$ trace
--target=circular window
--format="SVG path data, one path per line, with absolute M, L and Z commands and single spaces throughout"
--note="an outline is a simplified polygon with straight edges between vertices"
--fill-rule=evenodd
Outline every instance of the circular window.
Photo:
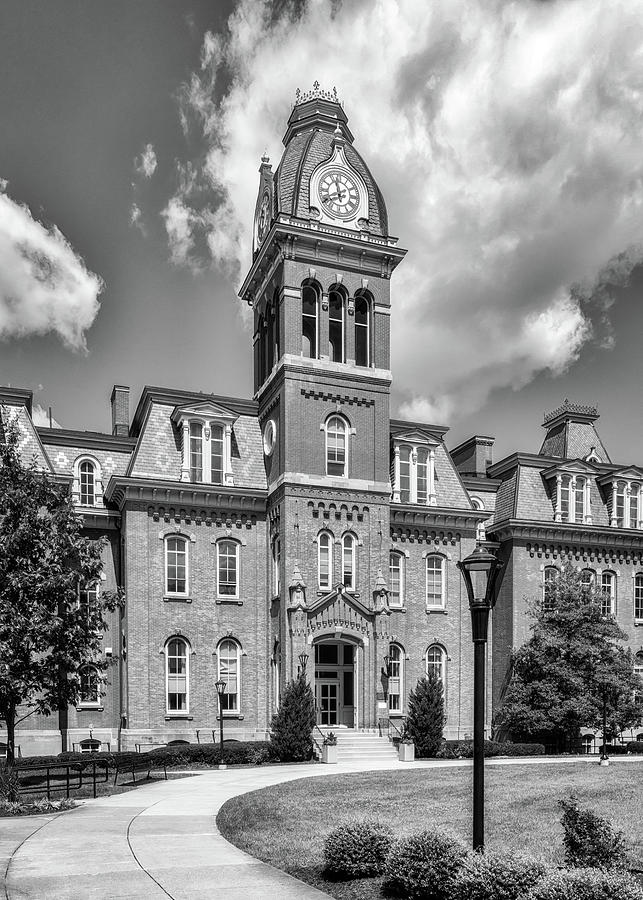
M 269 419 L 264 426 L 263 433 L 263 447 L 265 455 L 269 456 L 273 453 L 276 441 L 277 428 L 274 419 Z

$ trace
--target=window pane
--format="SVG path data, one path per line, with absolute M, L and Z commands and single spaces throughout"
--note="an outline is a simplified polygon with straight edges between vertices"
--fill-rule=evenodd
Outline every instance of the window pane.
M 555 596 L 554 592 L 555 586 L 555 582 L 558 576 L 558 570 L 554 567 L 547 567 L 544 571 L 544 581 L 543 608 L 546 610 L 552 610 L 555 605 Z
M 186 711 L 188 707 L 187 700 L 188 685 L 187 676 L 187 645 L 183 640 L 173 639 L 168 643 L 166 656 L 167 674 L 167 707 L 169 711 Z
M 569 521 L 570 497 L 570 479 L 566 477 L 561 480 L 561 495 L 561 517 L 562 521 Z
M 231 640 L 225 640 L 219 646 L 218 658 L 219 662 L 219 679 L 226 682 L 226 686 L 222 701 L 222 709 L 228 711 L 238 711 L 239 689 L 239 649 L 237 643 Z
M 355 349 L 356 365 L 361 366 L 369 366 L 368 350 L 369 348 L 368 331 L 368 302 L 363 298 L 358 298 L 355 303 Z
M 319 586 L 323 588 L 329 587 L 331 582 L 331 548 L 330 537 L 327 533 L 319 536 L 319 558 L 318 562 L 319 574 Z
M 79 606 L 83 612 L 86 622 L 89 622 L 97 607 L 98 601 L 98 588 L 97 585 L 86 587 L 79 591 Z
M 96 669 L 91 666 L 85 666 L 80 673 L 80 703 L 96 703 L 99 701 L 98 680 L 98 674 Z
M 187 578 L 186 580 L 187 558 L 186 540 L 182 538 L 171 537 L 166 540 L 166 589 L 168 593 L 177 593 L 181 594 L 186 593 Z
M 401 605 L 403 601 L 402 578 L 402 558 L 400 554 L 392 552 L 389 557 L 389 583 L 390 587 L 389 594 L 389 601 L 391 605 Z
M 601 578 L 602 599 L 601 606 L 601 611 L 604 616 L 609 616 L 615 614 L 616 576 L 611 572 L 603 572 Z
M 308 285 L 302 288 L 302 356 L 309 358 L 317 358 L 317 318 L 318 298 L 316 290 L 312 286 Z
M 343 584 L 347 587 L 354 587 L 354 540 L 352 536 L 348 535 L 344 537 L 343 544 L 342 575 Z
M 403 446 L 400 450 L 400 502 L 409 503 L 411 499 L 411 449 Z
M 192 482 L 201 482 L 203 477 L 202 433 L 202 425 L 199 423 L 190 423 L 190 437 L 189 441 L 190 447 L 190 477 Z
M 331 361 L 340 362 L 344 362 L 343 345 L 344 341 L 343 337 L 344 325 L 344 299 L 342 294 L 336 291 L 331 291 L 329 295 L 329 357 Z
M 238 580 L 237 577 L 237 544 L 231 541 L 222 541 L 217 544 L 218 552 L 218 594 L 221 596 L 236 596 Z
M 639 489 L 638 485 L 632 485 L 629 500 L 629 528 L 638 528 L 638 517 L 639 495 Z
M 421 504 L 426 504 L 428 499 L 428 451 L 424 449 L 419 449 L 417 456 L 417 502 Z
M 581 478 L 577 478 L 575 488 L 575 521 L 581 524 L 584 520 L 585 514 L 585 505 L 584 501 L 585 491 L 585 480 Z
M 625 484 L 619 483 L 616 494 L 616 521 L 617 527 L 624 527 L 625 521 L 624 522 L 625 512 Z
M 634 613 L 635 619 L 639 620 L 643 619 L 643 574 L 637 574 L 635 578 L 634 601 Z
M 439 680 L 444 684 L 445 661 L 444 657 L 444 653 L 441 647 L 434 645 L 427 650 L 426 664 L 427 674 L 431 671 L 433 671 Z
M 211 479 L 212 483 L 219 484 L 223 484 L 224 464 L 224 432 L 222 426 L 213 426 L 211 430 Z
M 80 464 L 79 474 L 80 478 L 80 505 L 93 506 L 95 502 L 95 473 L 93 463 L 85 461 Z
M 443 606 L 443 561 L 441 557 L 427 557 L 426 565 L 427 575 L 427 606 Z
M 346 472 L 346 426 L 344 421 L 338 417 L 333 417 L 328 421 L 326 429 L 327 451 L 327 475 L 344 476 Z

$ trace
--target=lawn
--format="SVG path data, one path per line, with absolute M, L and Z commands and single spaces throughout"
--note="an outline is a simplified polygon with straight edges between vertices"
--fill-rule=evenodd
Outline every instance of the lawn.
M 337 824 L 355 818 L 369 817 L 390 824 L 398 836 L 430 827 L 445 826 L 471 842 L 471 768 L 440 768 L 420 770 L 379 772 L 305 779 L 238 796 L 224 804 L 217 818 L 218 827 L 227 839 L 247 852 L 343 900 L 381 898 L 379 878 L 345 883 L 331 883 L 322 877 L 324 836 Z M 495 849 L 509 848 L 540 856 L 552 862 L 562 862 L 562 831 L 557 801 L 574 793 L 582 803 L 605 816 L 624 832 L 632 848 L 632 859 L 637 868 L 643 868 L 643 802 L 641 792 L 642 763 L 616 763 L 606 769 L 591 761 L 584 763 L 497 766 L 486 764 L 486 845 Z

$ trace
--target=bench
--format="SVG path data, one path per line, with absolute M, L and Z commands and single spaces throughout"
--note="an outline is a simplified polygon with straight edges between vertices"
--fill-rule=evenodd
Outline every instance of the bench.
M 136 784 L 136 773 L 146 772 L 146 778 L 149 778 L 152 768 L 162 768 L 164 773 L 165 780 L 167 780 L 167 775 L 166 764 L 156 762 L 146 754 L 140 754 L 138 759 L 128 761 L 127 763 L 123 762 L 117 763 L 115 771 L 114 782 L 116 786 L 119 774 L 123 773 L 132 774 L 132 782 Z

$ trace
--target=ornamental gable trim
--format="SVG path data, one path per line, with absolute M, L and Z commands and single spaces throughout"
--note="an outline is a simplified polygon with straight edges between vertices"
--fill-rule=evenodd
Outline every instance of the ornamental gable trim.
M 193 403 L 185 404 L 175 407 L 172 413 L 171 418 L 174 423 L 179 424 L 187 418 L 199 418 L 205 420 L 215 419 L 220 422 L 232 424 L 238 419 L 238 414 L 232 412 L 224 407 L 210 401 L 205 401 L 201 403 Z

